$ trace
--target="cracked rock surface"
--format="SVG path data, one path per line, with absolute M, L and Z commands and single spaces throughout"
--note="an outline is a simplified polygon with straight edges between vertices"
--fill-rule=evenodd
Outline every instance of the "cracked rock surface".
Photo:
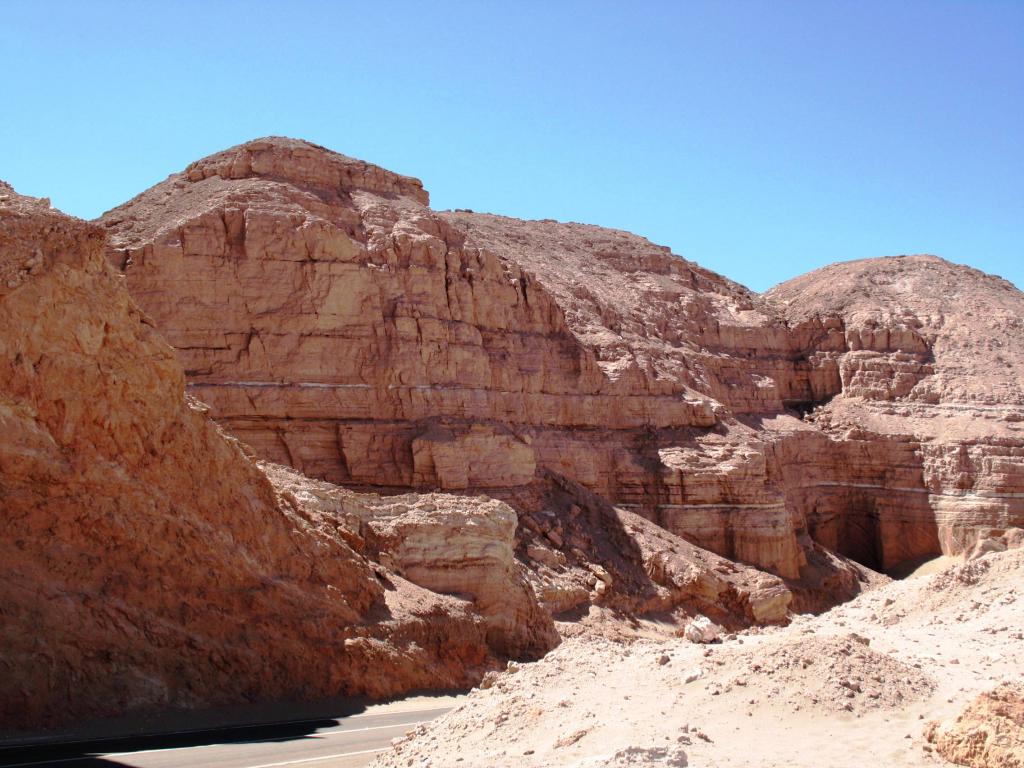
M 927 255 L 834 264 L 759 295 L 636 235 L 589 225 L 515 219 L 466 211 L 434 212 L 420 182 L 302 141 L 272 137 L 251 141 L 199 161 L 99 219 L 110 237 L 109 259 L 125 273 L 130 292 L 178 351 L 191 392 L 209 405 L 216 420 L 265 458 L 335 483 L 388 492 L 437 489 L 502 498 L 522 514 L 563 513 L 542 491 L 552 473 L 711 551 L 788 579 L 798 601 L 819 605 L 856 592 L 860 575 L 849 559 L 881 571 L 935 555 L 956 555 L 1024 520 L 1024 355 L 1020 346 L 1024 296 L 1006 281 Z

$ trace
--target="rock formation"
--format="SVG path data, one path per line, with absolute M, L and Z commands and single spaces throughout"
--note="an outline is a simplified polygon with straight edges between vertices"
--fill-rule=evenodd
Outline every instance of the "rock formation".
M 637 236 L 587 225 L 523 221 L 463 211 L 434 213 L 419 182 L 301 141 L 259 139 L 201 160 L 104 216 L 112 262 L 125 273 L 131 293 L 179 352 L 193 394 L 208 404 L 217 420 L 264 457 L 338 484 L 387 492 L 439 489 L 502 498 L 523 514 L 555 513 L 562 521 L 574 504 L 556 507 L 546 489 L 564 480 L 702 547 L 784 577 L 798 590 L 856 592 L 858 571 L 826 548 L 878 570 L 940 552 L 957 553 L 1021 520 L 1024 456 L 1019 337 L 1024 298 L 1007 283 L 928 257 L 870 260 L 810 274 L 762 297 Z M 521 559 L 534 564 L 527 547 L 559 569 L 574 548 L 551 542 L 519 546 Z
M 1004 281 L 926 255 L 835 264 L 758 295 L 635 235 L 579 224 L 528 222 L 466 211 L 434 212 L 420 182 L 302 141 L 270 137 L 208 156 L 88 225 L 0 186 L 0 352 L 0 498 L 8 520 L 0 545 L 4 655 L 0 721 L 13 727 L 141 708 L 352 693 L 380 696 L 413 689 L 471 685 L 502 657 L 536 657 L 559 642 L 552 616 L 588 620 L 591 614 L 704 616 L 728 628 L 775 621 L 852 596 L 879 571 L 940 554 L 977 556 L 1018 545 L 1024 520 L 1024 295 Z
M 730 626 L 784 619 L 792 595 L 778 578 L 705 552 L 642 519 L 613 508 L 567 478 L 540 476 L 529 439 L 517 436 L 510 426 L 431 422 L 423 430 L 410 429 L 409 454 L 392 459 L 410 472 L 408 484 L 465 490 L 483 477 L 519 488 L 508 499 L 582 521 L 550 527 L 545 516 L 523 517 L 533 528 L 518 526 L 518 515 L 504 500 L 437 492 L 380 496 L 341 488 L 256 458 L 208 416 L 209 406 L 186 394 L 186 376 L 174 352 L 140 310 L 105 257 L 105 231 L 0 185 L 0 506 L 6 515 L 0 536 L 0 733 L 125 712 L 341 695 L 382 697 L 416 689 L 467 688 L 508 657 L 537 658 L 559 642 L 551 614 L 558 605 L 602 602 L 613 609 L 703 612 Z M 302 326 L 283 314 L 278 325 L 268 317 L 238 360 L 299 360 L 271 330 Z M 357 164 L 334 171 L 384 194 L 420 195 L 414 183 Z M 367 461 L 395 450 L 386 429 L 378 442 L 367 428 L 352 432 Z M 311 387 L 314 410 L 323 395 L 345 408 L 348 388 Z M 549 569 L 521 555 L 530 547 L 539 552 L 538 531 L 551 547 Z M 570 544 L 587 535 L 586 553 L 555 550 L 560 530 Z M 338 370 L 333 338 L 317 365 Z M 410 401 L 407 387 L 389 407 L 428 408 Z M 283 433 L 298 452 L 308 432 Z M 384 397 L 390 390 L 355 387 L 367 397 Z M 244 291 L 227 300 L 252 300 Z
M 785 397 L 809 398 L 817 383 L 801 373 L 772 385 L 766 372 L 785 369 L 788 339 L 783 322 L 766 318 L 755 295 L 634 236 L 589 227 L 502 221 L 513 238 L 532 238 L 513 254 L 465 223 L 466 214 L 439 215 L 430 210 L 419 183 L 299 141 L 272 139 L 248 143 L 196 163 L 101 219 L 111 236 L 111 259 L 124 270 L 134 296 L 179 351 L 194 395 L 210 405 L 219 421 L 263 456 L 333 482 L 385 490 L 441 488 L 505 497 L 533 483 L 539 468 L 557 473 L 702 545 L 795 578 L 805 557 L 780 490 L 767 487 L 764 451 L 712 396 L 735 390 L 747 409 L 782 411 Z M 589 258 L 608 262 L 601 279 L 638 286 L 626 303 L 587 294 L 597 282 L 575 268 Z M 764 324 L 770 324 L 773 355 L 752 369 L 731 354 L 742 348 L 748 357 Z M 682 482 L 685 466 L 702 462 L 709 468 L 702 483 Z M 549 286 L 539 265 L 546 259 L 559 266 L 561 283 Z M 588 329 L 584 306 L 606 324 Z M 563 239 L 578 261 L 561 264 Z M 688 323 L 675 322 L 681 308 Z
M 942 757 L 954 764 L 976 768 L 1024 768 L 1024 689 L 1019 685 L 1004 683 L 991 691 L 981 694 L 955 718 L 945 723 L 931 722 L 925 736 Z
M 909 256 L 835 264 L 776 287 L 766 296 L 783 306 L 790 324 L 818 323 L 843 330 L 843 343 L 826 365 L 837 368 L 842 392 L 808 417 L 829 439 L 813 462 L 787 455 L 781 462 L 793 504 L 802 511 L 812 535 L 827 546 L 882 568 L 931 554 L 965 554 L 980 540 L 995 537 L 1024 522 L 1024 363 L 1021 344 L 1024 327 L 1024 295 L 1006 281 L 932 256 Z
M 453 710 L 397 739 L 370 764 L 375 768 L 429 765 L 433 768 L 462 768 L 468 762 L 499 768 L 578 768 L 582 766 L 667 765 L 666 750 L 685 749 L 687 765 L 723 768 L 853 768 L 867 764 L 894 768 L 935 768 L 947 759 L 976 768 L 1019 768 L 1024 752 L 1024 706 L 1019 674 L 1024 667 L 1024 613 L 1021 609 L 1024 550 L 989 553 L 930 575 L 891 581 L 818 615 L 798 615 L 786 626 L 750 627 L 705 645 L 699 637 L 645 638 L 626 644 L 595 634 L 569 638 L 539 661 L 491 674 Z M 628 750 L 642 756 L 632 763 L 614 759 Z
M 7 731 L 132 710 L 349 694 L 390 695 L 418 688 L 467 687 L 504 656 L 536 657 L 558 642 L 552 623 L 512 560 L 514 513 L 500 502 L 442 495 L 380 500 L 312 482 L 278 466 L 259 466 L 208 417 L 206 406 L 185 395 L 185 378 L 173 351 L 152 328 L 105 259 L 105 231 L 54 211 L 46 201 L 20 197 L 4 184 L 0 189 L 0 506 L 5 514 L 0 549 L 0 729 Z M 438 540 L 447 543 L 443 557 L 432 551 Z

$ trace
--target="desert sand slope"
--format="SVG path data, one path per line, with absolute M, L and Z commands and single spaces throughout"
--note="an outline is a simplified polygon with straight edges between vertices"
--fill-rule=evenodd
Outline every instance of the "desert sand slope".
M 476 690 L 460 708 L 409 735 L 376 761 L 378 768 L 485 766 L 705 766 L 717 768 L 856 768 L 860 766 L 933 766 L 941 764 L 924 734 L 945 733 L 929 723 L 954 718 L 973 698 L 1005 681 L 1020 682 L 1024 668 L 1024 549 L 988 555 L 936 574 L 889 584 L 817 617 L 801 616 L 786 628 L 756 629 L 728 637 L 722 644 L 698 645 L 684 641 L 619 643 L 580 639 L 568 641 L 541 661 L 508 669 L 487 690 Z M 1000 729 L 1003 745 L 1022 738 L 1012 710 L 1003 706 L 988 727 Z
M 6 185 L 0 187 L 0 505 L 0 730 L 46 727 L 78 718 L 149 709 L 359 693 L 380 696 L 415 689 L 471 685 L 499 657 L 540 655 L 558 641 L 551 623 L 513 561 L 515 513 L 504 504 L 438 495 L 385 502 L 332 488 L 270 465 L 263 470 L 207 416 L 205 406 L 185 395 L 184 375 L 173 351 L 152 328 L 106 260 L 103 229 L 53 211 L 47 201 L 20 197 Z

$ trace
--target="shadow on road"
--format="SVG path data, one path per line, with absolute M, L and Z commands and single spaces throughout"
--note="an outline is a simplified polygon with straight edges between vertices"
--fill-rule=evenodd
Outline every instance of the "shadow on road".
M 338 726 L 341 720 L 334 718 L 319 719 L 275 724 L 238 726 L 160 735 L 151 735 L 22 746 L 0 747 L 0 766 L 58 765 L 62 768 L 75 768 L 89 766 L 118 766 L 116 759 L 102 757 L 107 753 L 192 747 L 214 744 L 255 743 L 304 739 L 322 729 Z

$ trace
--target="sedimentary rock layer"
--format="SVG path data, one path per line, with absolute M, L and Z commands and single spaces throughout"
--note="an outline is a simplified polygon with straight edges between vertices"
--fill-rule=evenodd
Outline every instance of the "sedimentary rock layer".
M 420 183 L 299 140 L 260 139 L 201 160 L 101 218 L 111 238 L 110 258 L 126 275 L 131 292 L 179 351 L 192 393 L 210 405 L 216 418 L 263 456 L 336 483 L 388 491 L 439 489 L 545 502 L 528 491 L 549 471 L 702 546 L 792 579 L 816 580 L 814 541 L 878 568 L 941 551 L 955 554 L 987 531 L 1022 522 L 1021 293 L 1006 283 L 931 257 L 872 260 L 812 274 L 760 296 L 635 235 L 586 225 L 523 221 L 464 211 L 434 213 Z
M 983 539 L 1024 523 L 1024 306 L 1024 295 L 1005 280 L 931 256 L 907 256 L 836 264 L 773 288 L 767 299 L 782 306 L 791 324 L 820 322 L 845 328 L 845 350 L 837 357 L 843 392 L 808 417 L 828 438 L 828 448 L 800 461 L 790 450 L 780 461 L 781 472 L 788 473 L 792 497 L 817 537 L 840 551 L 860 550 L 881 567 L 929 554 L 961 554 Z
M 185 394 L 185 375 L 174 353 L 133 301 L 106 259 L 104 230 L 61 214 L 0 184 L 0 463 L 0 504 L 6 519 L 0 538 L 0 732 L 7 733 L 118 713 L 355 694 L 379 697 L 417 689 L 467 688 L 509 657 L 536 658 L 559 642 L 551 615 L 552 593 L 585 584 L 584 601 L 689 613 L 703 609 L 730 626 L 784 619 L 792 595 L 778 578 L 728 562 L 663 531 L 651 536 L 606 508 L 585 529 L 598 539 L 553 569 L 528 571 L 520 560 L 536 536 L 519 529 L 517 511 L 497 498 L 439 493 L 388 495 L 356 493 L 252 457 L 248 449 L 210 419 L 207 406 Z M 511 438 L 508 428 L 450 430 L 437 424 L 413 441 L 417 471 L 459 489 L 488 471 L 560 510 L 572 494 L 538 486 L 528 441 Z M 416 195 L 416 185 L 354 170 L 347 177 Z M 595 572 L 618 583 L 590 594 Z M 511 463 L 492 452 L 522 457 Z
M 0 186 L 0 496 L 4 517 L 0 546 L 0 730 L 36 728 L 91 716 L 148 709 L 350 694 L 389 695 L 413 689 L 469 686 L 504 655 L 537 656 L 558 642 L 551 622 L 513 561 L 514 513 L 499 502 L 446 496 L 383 502 L 309 481 L 279 467 L 260 467 L 207 416 L 207 407 L 184 394 L 185 378 L 173 351 L 152 328 L 106 260 L 104 231 Z M 459 543 L 442 559 L 409 560 L 426 539 Z
M 350 173 L 363 164 L 302 142 L 272 139 L 252 142 L 203 160 L 102 218 L 112 241 L 111 259 L 126 273 L 130 290 L 180 353 L 194 394 L 210 405 L 217 419 L 264 456 L 334 482 L 364 487 L 475 490 L 499 494 L 533 482 L 538 467 L 555 471 L 654 520 L 663 506 L 691 504 L 672 463 L 662 465 L 659 454 L 690 443 L 720 422 L 725 410 L 695 384 L 714 377 L 714 393 L 736 384 L 752 406 L 781 410 L 785 394 L 806 400 L 811 383 L 786 380 L 783 394 L 763 376 L 710 351 L 700 366 L 666 352 L 688 332 L 680 327 L 646 359 L 629 351 L 632 338 L 595 341 L 566 319 L 576 310 L 508 255 L 474 239 L 459 217 L 435 215 L 418 184 L 384 171 Z M 775 322 L 774 345 L 785 345 L 784 326 L 758 313 L 751 293 L 630 235 L 583 226 L 570 232 L 591 254 L 608 250 L 619 264 L 629 264 L 637 248 L 646 250 L 653 290 L 693 304 L 694 323 L 732 323 L 708 332 L 722 344 L 747 351 L 754 337 L 749 328 Z M 706 492 L 699 501 L 731 531 L 714 540 L 722 554 L 740 556 L 795 577 L 803 558 L 780 494 L 761 488 L 752 497 L 720 498 Z M 659 305 L 660 318 L 647 324 L 672 329 L 671 308 Z

